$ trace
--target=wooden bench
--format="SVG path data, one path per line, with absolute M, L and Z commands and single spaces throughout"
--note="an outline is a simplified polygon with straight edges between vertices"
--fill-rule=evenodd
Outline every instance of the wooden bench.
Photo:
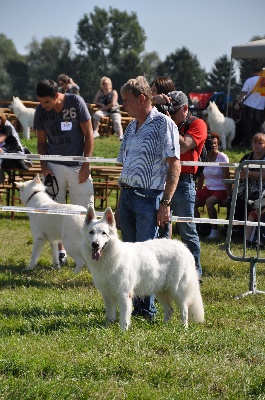
M 3 184 L 0 184 L 0 193 L 3 201 L 3 195 L 5 195 L 5 206 L 14 206 L 16 203 L 21 204 L 19 194 L 16 185 L 17 182 L 32 180 L 36 175 L 36 173 L 42 174 L 41 173 L 40 161 L 33 161 L 33 165 L 27 170 L 4 170 L 5 174 L 5 180 Z M 13 221 L 16 213 L 11 212 L 11 217 Z
M 100 136 L 105 136 L 109 137 L 110 134 L 114 134 L 114 131 L 112 121 L 110 117 L 103 116 L 100 120 L 99 132 Z M 123 130 L 125 130 L 130 122 L 135 119 L 133 118 L 128 116 L 128 113 L 121 107 L 120 106 L 121 119 L 121 123 Z M 94 104 L 92 103 L 87 103 L 87 106 L 92 118 L 94 113 L 100 109 Z
M 109 197 L 112 192 L 116 192 L 116 209 L 118 203 L 120 188 L 118 184 L 118 181 L 122 167 L 120 166 L 101 166 L 97 165 L 95 166 L 91 166 L 91 175 L 93 180 L 94 192 L 94 198 L 96 204 L 96 200 L 99 200 L 99 207 L 103 209 L 108 206 Z

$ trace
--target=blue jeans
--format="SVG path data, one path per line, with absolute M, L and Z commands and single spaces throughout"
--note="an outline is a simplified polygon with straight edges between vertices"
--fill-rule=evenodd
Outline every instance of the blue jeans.
M 192 176 L 185 173 L 180 175 L 180 179 L 176 190 L 173 196 L 172 201 L 171 210 L 173 211 L 173 215 L 180 217 L 194 217 L 194 209 L 196 192 L 195 187 L 195 183 Z M 199 277 L 202 273 L 202 270 L 200 260 L 200 244 L 199 237 L 197 232 L 195 223 L 185 222 L 179 222 L 178 225 L 182 241 L 185 243 L 193 255 L 194 257 L 197 270 Z
M 160 199 L 162 198 L 163 192 L 159 190 L 141 189 L 135 189 L 122 188 L 119 211 L 120 217 L 120 223 L 122 238 L 124 242 L 140 242 L 155 238 L 158 236 L 157 215 Z M 154 304 L 154 295 L 143 297 L 134 297 L 133 302 L 134 308 L 133 315 L 139 315 L 153 317 L 156 312 L 156 308 Z

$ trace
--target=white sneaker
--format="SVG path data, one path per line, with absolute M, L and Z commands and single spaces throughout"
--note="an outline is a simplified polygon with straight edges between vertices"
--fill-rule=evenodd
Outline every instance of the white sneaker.
M 209 236 L 206 238 L 212 240 L 216 239 L 219 239 L 220 234 L 221 233 L 217 230 L 212 229 Z
M 59 260 L 60 266 L 62 266 L 66 264 L 67 262 L 67 256 L 65 252 L 59 252 Z
M 100 133 L 99 135 L 98 131 L 94 131 L 93 133 L 95 139 L 96 138 L 100 137 Z

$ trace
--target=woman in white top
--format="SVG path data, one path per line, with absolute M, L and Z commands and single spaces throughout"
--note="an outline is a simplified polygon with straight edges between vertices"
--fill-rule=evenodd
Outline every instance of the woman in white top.
M 201 216 L 198 207 L 206 206 L 209 218 L 212 219 L 217 219 L 217 213 L 215 205 L 222 202 L 230 196 L 231 192 L 231 184 L 222 182 L 225 179 L 230 179 L 229 169 L 228 167 L 212 166 L 205 166 L 203 172 L 198 179 L 195 203 L 195 210 L 194 215 L 197 219 Z M 218 133 L 212 132 L 211 135 L 211 148 L 206 162 L 222 162 L 229 163 L 229 159 L 227 155 L 219 151 L 218 149 L 220 141 L 220 137 Z M 219 231 L 217 229 L 217 225 L 212 225 L 210 234 L 207 239 L 218 239 L 219 235 Z M 205 181 L 205 185 L 203 186 L 204 181 Z
M 118 101 L 118 95 L 117 91 L 112 88 L 112 83 L 110 78 L 106 77 L 102 77 L 100 83 L 101 89 L 97 91 L 96 95 L 93 102 L 100 109 L 93 114 L 93 119 L 94 139 L 100 136 L 98 132 L 99 123 L 102 116 L 107 116 L 111 118 L 113 123 L 114 131 L 121 141 L 123 138 L 123 129 L 121 123 L 121 116 Z

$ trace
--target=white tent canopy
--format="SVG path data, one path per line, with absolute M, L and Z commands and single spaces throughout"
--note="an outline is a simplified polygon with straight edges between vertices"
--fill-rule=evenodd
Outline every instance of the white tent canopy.
M 240 45 L 234 46 L 232 47 L 231 54 L 231 58 L 237 59 L 256 58 L 265 58 L 265 39 L 261 39 L 263 40 L 259 40 L 245 43 Z
M 231 52 L 231 61 L 229 78 L 227 99 L 231 98 L 230 97 L 231 76 L 232 64 L 232 59 L 245 59 L 249 58 L 252 59 L 265 58 L 265 39 L 261 39 L 261 40 L 254 41 L 235 46 L 232 47 Z M 228 113 L 228 109 L 229 101 L 227 101 L 227 105 L 226 116 Z

